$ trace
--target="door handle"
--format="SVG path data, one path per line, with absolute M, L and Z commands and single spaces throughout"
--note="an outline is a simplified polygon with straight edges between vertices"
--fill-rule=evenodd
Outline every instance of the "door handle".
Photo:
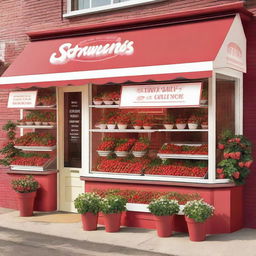
M 71 173 L 79 173 L 79 170 L 70 170 Z

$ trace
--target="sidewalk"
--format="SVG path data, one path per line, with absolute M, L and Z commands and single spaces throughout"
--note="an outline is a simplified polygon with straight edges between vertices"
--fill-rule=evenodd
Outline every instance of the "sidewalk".
M 52 213 L 37 213 L 32 217 L 19 217 L 19 212 L 8 209 L 0 208 L 0 227 L 32 232 L 84 241 L 122 246 L 129 248 L 134 248 L 147 251 L 182 256 L 204 256 L 208 255 L 221 256 L 239 256 L 244 255 L 251 256 L 256 255 L 256 229 L 244 229 L 231 234 L 211 235 L 207 237 L 206 241 L 202 242 L 190 242 L 187 234 L 183 233 L 174 233 L 173 237 L 165 238 L 158 238 L 155 230 L 148 230 L 144 229 L 123 227 L 120 232 L 114 233 L 109 233 L 105 232 L 104 227 L 100 226 L 97 231 L 83 231 L 81 226 L 80 217 L 78 214 L 56 212 Z

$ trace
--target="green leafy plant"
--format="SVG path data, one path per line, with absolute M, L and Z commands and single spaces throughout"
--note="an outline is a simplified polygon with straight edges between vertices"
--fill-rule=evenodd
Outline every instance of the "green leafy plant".
M 0 160 L 0 164 L 4 165 L 5 166 L 9 166 L 12 160 L 15 156 L 19 154 L 20 150 L 15 148 L 14 145 L 15 138 L 16 134 L 15 129 L 16 131 L 16 124 L 13 122 L 9 120 L 2 128 L 3 130 L 7 132 L 7 136 L 8 140 L 7 144 L 0 150 L 0 155 L 1 153 L 4 157 L 1 159 Z
M 100 206 L 101 198 L 98 194 L 91 192 L 86 192 L 88 193 L 83 193 L 78 195 L 78 196 L 74 201 L 74 205 L 78 212 L 78 213 L 83 214 L 90 212 L 94 214 L 97 214 L 100 210 Z
M 101 212 L 105 213 L 103 214 L 119 213 L 126 210 L 126 205 L 127 201 L 124 197 L 117 195 L 107 195 L 106 197 L 102 199 L 101 204 Z
M 11 182 L 12 187 L 16 192 L 21 193 L 28 193 L 36 191 L 40 186 L 39 184 L 32 175 L 28 175 L 26 176 L 21 178 L 13 179 Z
M 223 160 L 218 163 L 217 174 L 217 178 L 227 178 L 239 185 L 245 183 L 245 180 L 248 175 L 250 171 L 249 169 L 253 161 L 252 156 L 251 142 L 243 135 L 237 135 L 233 134 L 230 130 L 225 130 L 222 134 L 218 144 L 218 149 L 223 151 Z
M 184 212 L 185 216 L 189 217 L 189 218 L 193 219 L 197 222 L 205 222 L 209 217 L 213 215 L 215 208 L 211 205 L 205 202 L 201 199 L 202 200 L 196 200 L 190 201 L 185 204 L 183 212 Z
M 166 197 L 161 197 L 159 198 L 154 200 L 149 203 L 148 208 L 149 209 L 151 213 L 157 216 L 164 216 L 176 214 L 179 212 L 179 205 L 177 200 L 171 200 Z

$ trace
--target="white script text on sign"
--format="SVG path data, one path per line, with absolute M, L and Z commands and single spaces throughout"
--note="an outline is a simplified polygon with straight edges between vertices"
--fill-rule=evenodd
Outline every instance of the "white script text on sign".
M 59 46 L 58 52 L 52 53 L 50 57 L 50 63 L 55 65 L 59 65 L 67 63 L 69 61 L 76 61 L 85 62 L 92 61 L 90 62 L 96 61 L 100 61 L 108 59 L 115 57 L 119 55 L 121 56 L 126 55 L 132 55 L 134 51 L 134 42 L 129 40 L 122 41 L 122 39 L 118 37 L 107 37 L 105 38 L 99 38 L 95 39 L 85 40 L 75 45 L 67 42 Z
M 121 101 L 121 107 L 164 107 L 195 106 L 199 106 L 200 104 L 201 89 L 202 85 L 201 83 L 184 83 L 182 84 L 168 84 L 160 85 L 162 84 L 154 85 L 146 85 L 126 86 L 122 86 Z
M 9 93 L 8 104 L 8 108 L 34 108 L 36 103 L 37 93 L 37 91 L 17 91 L 15 92 L 11 92 Z

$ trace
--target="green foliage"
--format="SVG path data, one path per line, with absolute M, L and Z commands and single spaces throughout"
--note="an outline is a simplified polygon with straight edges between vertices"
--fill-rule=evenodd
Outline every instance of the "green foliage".
M 83 193 L 78 195 L 78 196 L 74 201 L 74 205 L 78 212 L 78 213 L 83 214 L 90 212 L 94 214 L 96 214 L 100 211 L 100 207 L 101 197 L 95 193 L 86 192 L 88 193 Z
M 205 222 L 207 218 L 208 218 L 213 215 L 214 211 L 214 207 L 208 204 L 201 199 L 202 200 L 196 200 L 190 201 L 185 204 L 183 212 L 184 212 L 185 216 L 186 216 L 193 219 L 197 222 Z
M 170 200 L 166 197 L 161 197 L 159 198 L 154 200 L 149 203 L 148 208 L 149 209 L 151 213 L 157 216 L 164 216 L 177 214 L 179 211 L 179 205 L 177 200 Z
M 3 130 L 7 132 L 8 143 L 0 150 L 0 154 L 1 154 L 5 157 L 1 159 L 0 160 L 0 164 L 5 166 L 9 166 L 13 158 L 20 153 L 20 150 L 16 149 L 14 146 L 14 142 L 16 134 L 15 130 L 16 128 L 16 124 L 13 122 L 9 120 L 2 128 Z
M 106 197 L 102 199 L 101 204 L 101 212 L 102 212 L 106 214 L 117 213 L 119 213 L 126 210 L 126 206 L 127 200 L 121 196 L 117 195 L 109 194 L 111 195 L 107 195 Z
M 28 175 L 22 178 L 14 179 L 11 182 L 12 187 L 16 192 L 23 193 L 28 193 L 36 191 L 40 186 L 39 185 L 38 181 L 36 181 L 32 175 Z
M 229 130 L 224 130 L 222 134 L 218 144 L 218 148 L 223 151 L 223 155 L 224 159 L 218 163 L 218 167 L 219 173 L 217 173 L 217 177 L 220 177 L 220 175 L 224 175 L 224 177 L 229 179 L 234 182 L 238 185 L 246 183 L 244 182 L 249 173 L 249 169 L 252 162 L 252 147 L 251 143 L 245 136 L 241 135 L 236 135 Z M 222 174 L 221 172 L 222 169 Z

